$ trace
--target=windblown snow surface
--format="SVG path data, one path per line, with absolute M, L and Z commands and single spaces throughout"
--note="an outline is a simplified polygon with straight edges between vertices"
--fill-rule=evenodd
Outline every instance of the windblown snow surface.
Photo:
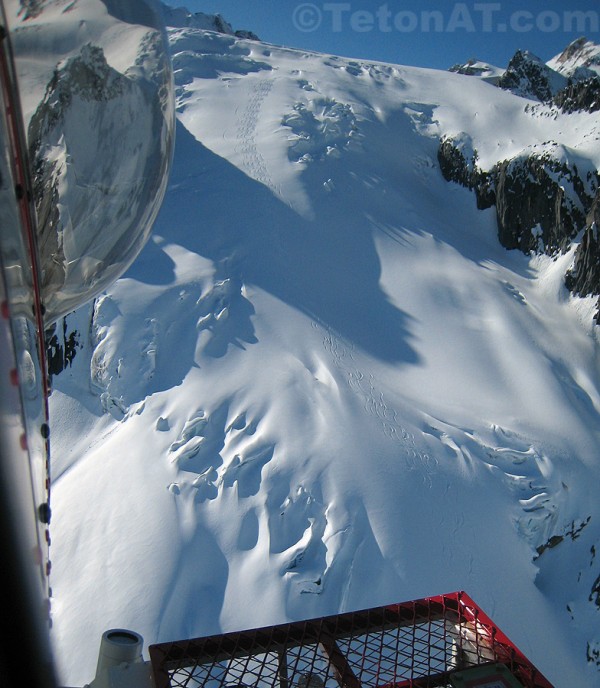
M 80 348 L 72 366 L 55 378 L 51 404 L 53 448 L 53 640 L 64 684 L 79 685 L 93 678 L 101 632 L 115 626 L 135 629 L 150 643 L 284 622 L 465 589 L 555 685 L 573 688 L 600 685 L 599 543 L 600 539 L 600 355 L 598 329 L 593 327 L 594 300 L 571 297 L 562 283 L 574 252 L 552 258 L 507 251 L 498 244 L 494 210 L 478 211 L 471 192 L 444 181 L 435 158 L 441 135 L 468 132 L 483 169 L 520 151 L 557 140 L 567 155 L 600 168 L 600 131 L 597 116 L 583 113 L 564 115 L 467 76 L 303 52 L 194 29 L 171 30 L 178 99 L 177 147 L 169 189 L 151 241 L 126 275 L 103 296 L 66 319 L 79 333 Z

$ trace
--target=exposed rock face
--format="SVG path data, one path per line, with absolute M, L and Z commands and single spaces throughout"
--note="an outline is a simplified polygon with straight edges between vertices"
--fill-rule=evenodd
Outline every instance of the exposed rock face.
M 479 66 L 475 60 L 470 60 L 463 64 L 456 64 L 452 66 L 449 70 L 451 72 L 457 73 L 470 76 L 480 76 L 484 71 L 483 67 Z
M 117 97 L 123 93 L 126 81 L 124 77 L 108 66 L 102 48 L 89 44 L 83 47 L 80 54 L 68 60 L 61 69 L 57 69 L 46 90 L 46 96 L 33 115 L 29 127 L 30 154 L 35 154 L 41 142 L 63 117 L 67 109 L 72 106 L 73 101 L 77 96 L 86 101 L 106 101 Z
M 579 62 L 580 55 L 582 50 L 588 42 L 583 36 L 571 43 L 561 54 L 556 60 L 557 63 L 564 66 L 575 60 Z
M 48 372 L 50 377 L 60 374 L 62 371 L 71 366 L 77 352 L 81 348 L 80 339 L 80 333 L 76 330 L 69 331 L 67 323 L 67 318 L 65 317 L 53 325 L 45 332 Z
M 478 208 L 483 209 L 496 205 L 499 239 L 502 245 L 510 249 L 517 248 L 525 253 L 540 252 L 551 254 L 566 250 L 577 233 L 585 223 L 585 214 L 592 202 L 598 182 L 587 174 L 582 180 L 575 164 L 571 167 L 548 153 L 524 155 L 498 163 L 489 172 L 481 170 L 477 165 L 477 154 L 466 141 L 467 137 L 443 138 L 438 150 L 438 159 L 444 179 L 456 182 L 474 191 L 476 195 Z
M 466 135 L 463 137 L 445 137 L 441 140 L 438 152 L 438 159 L 442 173 L 446 180 L 456 182 L 472 190 L 476 183 L 476 161 L 473 149 Z
M 30 159 L 34 170 L 33 184 L 38 220 L 38 242 L 42 263 L 45 267 L 43 275 L 44 285 L 48 291 L 59 291 L 66 279 L 65 265 L 68 261 L 64 252 L 62 226 L 59 209 L 59 188 L 64 171 L 64 163 L 47 154 L 48 142 L 54 143 L 57 138 L 53 133 L 63 127 L 65 119 L 78 99 L 87 103 L 105 102 L 121 97 L 127 84 L 125 78 L 109 67 L 101 48 L 88 44 L 83 47 L 80 54 L 71 58 L 56 71 L 46 90 L 46 95 L 31 118 L 28 135 Z
M 552 142 L 545 143 L 543 151 L 527 149 L 514 158 L 500 161 L 489 170 L 482 170 L 478 165 L 478 155 L 469 136 L 463 133 L 456 136 L 442 138 L 438 150 L 438 160 L 444 179 L 458 183 L 475 192 L 478 208 L 483 209 L 496 205 L 499 242 L 508 249 L 518 249 L 525 253 L 545 253 L 551 255 L 568 250 L 576 236 L 584 230 L 576 252 L 574 265 L 565 278 L 566 285 L 572 292 L 582 296 L 600 295 L 600 173 L 582 158 L 575 163 L 577 152 L 565 149 Z M 517 51 L 497 85 L 525 98 L 538 100 L 551 108 L 559 108 L 565 113 L 582 112 L 593 113 L 600 110 L 600 46 L 581 37 L 547 64 L 527 51 Z M 481 76 L 480 70 L 469 62 L 450 70 L 473 76 Z M 600 325 L 600 302 L 596 320 Z
M 58 62 L 28 125 L 28 150 L 33 172 L 33 188 L 38 219 L 37 235 L 42 273 L 41 285 L 48 324 L 81 304 L 83 294 L 94 295 L 123 272 L 149 234 L 151 218 L 156 214 L 159 195 L 165 187 L 169 159 L 165 152 L 169 149 L 172 133 L 170 98 L 166 77 L 170 72 L 159 32 L 149 31 L 140 39 L 136 61 L 122 74 L 108 64 L 103 48 L 91 42 L 83 45 L 78 52 Z
M 543 154 L 523 154 L 512 159 L 501 161 L 489 171 L 482 171 L 477 164 L 477 153 L 473 148 L 467 135 L 463 134 L 453 138 L 443 138 L 438 150 L 438 161 L 444 178 L 474 190 L 480 210 L 496 205 L 498 237 L 501 244 L 508 249 L 518 249 L 525 253 L 545 253 L 550 255 L 568 250 L 572 241 L 581 230 L 586 227 L 582 240 L 576 252 L 575 265 L 566 278 L 567 287 L 572 291 L 583 296 L 600 293 L 600 179 L 597 172 L 579 170 L 575 164 L 570 165 L 547 152 Z M 600 311 L 596 318 L 600 324 Z
M 449 71 L 472 76 L 477 76 L 517 95 L 560 107 L 565 112 L 583 111 L 592 112 L 600 109 L 600 46 L 581 38 L 572 43 L 563 53 L 546 64 L 536 56 L 527 51 L 517 51 L 511 60 L 505 72 L 496 78 L 489 78 L 491 68 L 483 63 L 471 60 L 463 65 L 455 65 Z
M 533 54 L 526 51 L 517 51 L 511 60 L 506 71 L 498 81 L 498 87 L 511 91 L 517 95 L 545 102 L 551 101 L 555 93 L 556 93 L 567 85 L 567 79 L 549 67 Z
M 600 189 L 598 189 L 592 206 L 586 220 L 587 225 L 580 243 L 575 254 L 575 259 L 573 267 L 566 276 L 566 285 L 572 292 L 581 296 L 600 295 Z M 596 322 L 600 325 L 600 300 L 598 301 L 599 309 L 595 316 Z
M 260 39 L 257 34 L 251 31 L 245 30 L 236 30 L 235 32 L 235 36 L 239 38 L 244 39 L 260 41 Z
M 594 112 L 600 110 L 600 76 L 593 76 L 582 81 L 570 81 L 567 87 L 558 92 L 552 101 L 565 112 L 570 113 L 577 111 L 581 111 Z
M 526 253 L 534 252 L 551 254 L 568 249 L 571 241 L 585 223 L 585 208 L 589 207 L 592 199 L 588 197 L 575 170 L 548 155 L 525 155 L 498 164 L 492 171 L 495 181 L 498 234 L 501 244 L 510 249 L 517 248 Z
M 445 137 L 441 140 L 438 152 L 438 160 L 443 175 L 446 180 L 455 182 L 475 192 L 479 209 L 486 209 L 494 205 L 496 200 L 494 179 L 490 173 L 482 171 L 477 164 L 477 153 L 472 147 L 469 137 L 465 136 L 455 138 Z

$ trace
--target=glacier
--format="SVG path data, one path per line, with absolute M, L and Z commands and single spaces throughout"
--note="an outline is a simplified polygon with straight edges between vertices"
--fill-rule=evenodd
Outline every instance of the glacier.
M 577 244 L 556 255 L 526 255 L 500 246 L 493 209 L 477 210 L 472 193 L 443 179 L 436 157 L 440 139 L 466 132 L 484 169 L 552 139 L 600 169 L 600 124 L 592 114 L 554 111 L 475 77 L 294 50 L 191 26 L 170 29 L 177 98 L 176 152 L 168 190 L 150 242 L 125 275 L 100 297 L 67 317 L 62 327 L 76 354 L 54 379 L 50 405 L 52 424 L 52 638 L 63 683 L 78 686 L 92 679 L 100 636 L 109 627 L 135 628 L 149 643 L 295 620 L 465 589 L 555 686 L 586 687 L 599 684 L 598 551 L 600 544 L 600 338 L 592 317 L 596 299 L 573 297 L 563 283 Z

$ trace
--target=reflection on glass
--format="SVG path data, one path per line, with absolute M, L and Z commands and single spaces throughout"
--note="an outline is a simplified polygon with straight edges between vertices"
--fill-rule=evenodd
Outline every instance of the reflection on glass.
M 165 36 L 153 0 L 0 0 L 0 285 L 0 491 L 3 496 L 3 532 L 14 536 L 5 554 L 22 576 L 19 610 L 31 622 L 38 640 L 28 668 L 49 680 L 49 649 L 41 628 L 49 619 L 50 576 L 49 435 L 44 330 L 60 317 L 98 294 L 129 266 L 147 239 L 166 187 L 172 152 L 174 121 L 171 69 Z
M 165 36 L 153 3 L 142 0 L 4 0 L 16 68 L 27 141 L 37 222 L 37 243 L 46 326 L 94 296 L 123 273 L 145 243 L 164 194 L 170 164 L 174 129 L 171 72 Z

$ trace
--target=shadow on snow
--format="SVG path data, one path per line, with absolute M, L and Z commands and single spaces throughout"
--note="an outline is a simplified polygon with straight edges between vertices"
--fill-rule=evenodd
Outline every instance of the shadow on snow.
M 178 121 L 176 159 L 178 163 L 173 171 L 170 187 L 154 230 L 166 239 L 212 260 L 236 278 L 263 289 L 327 327 L 373 356 L 389 362 L 417 364 L 420 359 L 410 342 L 409 316 L 394 306 L 379 286 L 381 267 L 372 236 L 372 228 L 363 214 L 335 207 L 335 200 L 323 192 L 315 202 L 314 221 L 301 217 L 267 188 L 203 146 Z M 163 283 L 165 278 L 152 269 L 144 281 Z M 140 266 L 149 262 L 143 255 L 136 277 L 144 280 Z

